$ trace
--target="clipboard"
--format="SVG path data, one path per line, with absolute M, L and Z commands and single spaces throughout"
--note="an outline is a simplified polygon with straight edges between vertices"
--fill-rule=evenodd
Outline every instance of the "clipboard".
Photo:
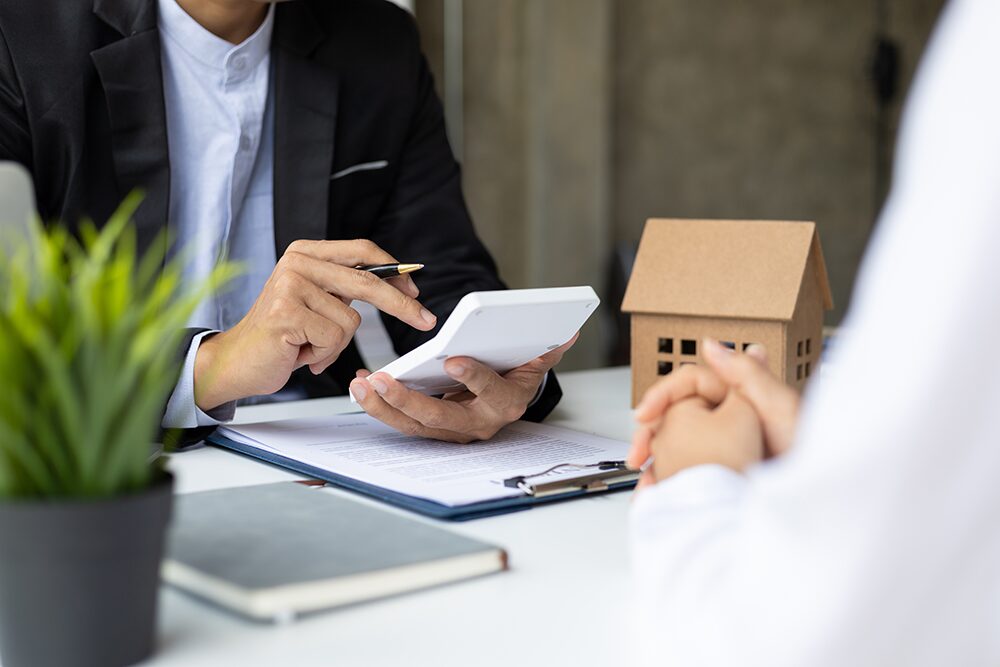
M 465 521 L 527 510 L 538 505 L 574 499 L 591 495 L 632 489 L 637 482 L 640 472 L 626 467 L 624 461 L 603 461 L 591 464 L 561 464 L 544 471 L 528 471 L 523 475 L 504 479 L 504 486 L 519 489 L 523 495 L 457 506 L 451 506 L 394 491 L 316 467 L 271 451 L 229 439 L 215 432 L 205 440 L 210 443 L 296 472 L 320 480 L 333 486 L 359 493 L 394 506 L 434 518 L 451 521 Z M 552 479 L 546 477 L 562 468 L 574 468 L 586 472 L 582 475 Z

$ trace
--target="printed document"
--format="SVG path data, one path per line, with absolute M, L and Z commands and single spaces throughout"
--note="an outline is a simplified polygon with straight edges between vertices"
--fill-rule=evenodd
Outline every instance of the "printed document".
M 221 427 L 220 434 L 231 440 L 277 454 L 335 474 L 397 492 L 451 506 L 456 506 L 523 495 L 518 489 L 505 487 L 502 482 L 509 477 L 541 473 L 551 467 L 566 463 L 589 464 L 609 460 L 624 460 L 628 443 L 558 427 L 524 422 L 511 423 L 490 440 L 462 445 L 407 436 L 362 413 Z M 592 474 L 593 470 L 562 469 L 530 481 L 539 482 L 556 477 L 563 478 Z

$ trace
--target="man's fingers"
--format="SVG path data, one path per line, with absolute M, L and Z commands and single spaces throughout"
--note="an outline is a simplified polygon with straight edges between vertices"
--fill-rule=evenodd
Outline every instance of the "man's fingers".
M 437 319 L 417 301 L 390 284 L 367 272 L 320 260 L 308 255 L 297 253 L 287 253 L 282 259 L 282 270 L 299 275 L 327 292 L 337 296 L 364 301 L 420 330 L 430 330 L 435 326 Z M 280 280 L 289 281 L 293 278 L 281 276 Z
M 463 403 L 434 398 L 408 388 L 401 383 L 383 373 L 377 373 L 367 378 L 370 384 L 386 403 L 425 426 L 437 430 L 444 430 L 460 433 L 466 433 L 475 438 L 484 440 L 492 437 L 499 428 L 498 419 L 484 419 L 482 415 Z
M 311 283 L 305 281 L 300 291 L 300 296 L 306 307 L 330 321 L 339 325 L 345 332 L 349 332 L 350 336 L 354 335 L 361 323 L 361 317 L 358 311 L 346 305 L 338 298 L 328 293 Z
M 487 409 L 506 424 L 520 419 L 540 382 L 541 374 L 533 389 L 522 384 L 505 378 L 487 366 L 469 357 L 454 357 L 445 361 L 445 371 L 455 380 L 464 384 L 469 392 L 475 395 Z
M 410 389 L 384 373 L 377 373 L 367 377 L 368 382 L 386 403 L 428 427 L 452 430 L 465 426 L 470 419 L 466 407 L 453 402 L 445 402 Z
M 345 339 L 349 339 L 339 325 L 308 309 L 302 308 L 287 325 L 287 329 L 283 337 L 286 344 L 300 347 L 296 366 L 319 364 L 338 354 L 346 344 Z
M 419 296 L 420 292 L 412 278 L 408 275 L 404 275 L 388 279 L 387 282 L 412 298 L 416 299 Z
M 503 378 L 520 386 L 525 390 L 536 391 L 546 373 L 557 365 L 562 359 L 564 355 L 575 343 L 579 337 L 578 331 L 571 339 L 562 345 L 504 374 Z
M 449 376 L 465 385 L 470 392 L 485 399 L 490 399 L 495 392 L 503 391 L 503 379 L 497 372 L 473 358 L 467 357 L 452 357 L 445 361 L 444 368 Z
M 501 376 L 489 367 L 469 357 L 452 357 L 445 362 L 445 370 L 453 379 L 464 384 L 468 392 L 479 398 L 484 406 L 505 423 L 516 421 L 522 417 L 529 401 L 533 397 L 546 373 L 559 362 L 564 354 L 578 340 L 579 332 L 567 342 L 555 349 Z
M 372 241 L 366 239 L 327 241 L 313 240 L 297 240 L 291 243 L 284 254 L 295 253 L 309 256 L 319 260 L 353 268 L 357 266 L 396 263 L 396 259 Z
M 687 365 L 680 368 L 653 385 L 642 398 L 635 412 L 635 419 L 643 425 L 658 421 L 672 404 L 691 397 L 700 396 L 714 404 L 721 402 L 725 397 L 728 390 L 725 382 L 715 373 L 697 365 Z
M 352 268 L 358 266 L 397 263 L 395 258 L 372 241 L 365 239 L 335 241 L 298 240 L 291 243 L 286 252 L 304 254 L 320 260 Z M 389 280 L 396 288 L 413 298 L 419 296 L 419 291 L 410 275 L 404 275 Z
M 331 286 L 336 293 L 369 303 L 381 311 L 393 316 L 419 330 L 428 331 L 437 324 L 437 318 L 416 300 L 391 284 L 378 278 L 371 273 L 329 264 L 335 275 Z
M 304 362 L 308 364 L 312 373 L 318 375 L 327 369 L 337 358 L 353 337 L 361 323 L 361 316 L 356 310 L 344 304 L 342 300 L 329 294 L 311 282 L 303 280 L 303 284 L 299 289 L 299 296 L 308 309 L 326 319 L 330 324 L 329 328 L 332 333 L 339 332 L 339 339 L 331 347 L 320 349 L 314 347 L 311 354 L 307 349 L 306 354 L 300 355 L 300 362 L 306 358 L 312 359 L 325 352 L 322 358 Z
M 287 345 L 300 347 L 307 345 L 320 349 L 326 349 L 334 347 L 339 340 L 341 331 L 335 331 L 329 320 L 306 308 L 302 307 L 296 310 L 283 325 L 282 341 Z
M 375 390 L 368 380 L 358 378 L 351 382 L 350 389 L 352 394 L 367 414 L 407 435 L 465 444 L 473 441 L 475 437 L 444 429 L 434 429 L 420 422 L 387 403 Z

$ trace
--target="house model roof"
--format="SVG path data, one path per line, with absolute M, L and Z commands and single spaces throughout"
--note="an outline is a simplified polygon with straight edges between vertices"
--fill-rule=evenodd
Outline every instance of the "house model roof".
M 803 280 L 818 279 L 825 309 L 832 309 L 832 298 L 815 224 L 810 222 L 710 220 L 650 219 L 645 226 L 634 267 L 622 306 L 625 312 L 775 320 L 792 320 Z M 815 259 L 816 277 L 805 275 L 809 256 Z

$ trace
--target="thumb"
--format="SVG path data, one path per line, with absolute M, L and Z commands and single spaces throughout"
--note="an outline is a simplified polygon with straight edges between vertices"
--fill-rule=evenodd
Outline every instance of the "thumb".
M 783 383 L 772 375 L 766 367 L 766 353 L 758 346 L 751 346 L 745 354 L 739 354 L 712 339 L 705 339 L 702 343 L 703 355 L 708 366 L 731 387 L 738 389 L 751 404 L 758 408 L 767 402 L 775 390 L 785 387 Z
M 703 354 L 706 364 L 728 384 L 739 392 L 758 414 L 764 427 L 773 454 L 781 453 L 790 446 L 797 418 L 799 397 L 797 393 L 778 378 L 772 375 L 765 365 L 766 353 L 758 346 L 753 346 L 744 354 L 738 354 L 713 340 L 707 339 L 702 342 Z

